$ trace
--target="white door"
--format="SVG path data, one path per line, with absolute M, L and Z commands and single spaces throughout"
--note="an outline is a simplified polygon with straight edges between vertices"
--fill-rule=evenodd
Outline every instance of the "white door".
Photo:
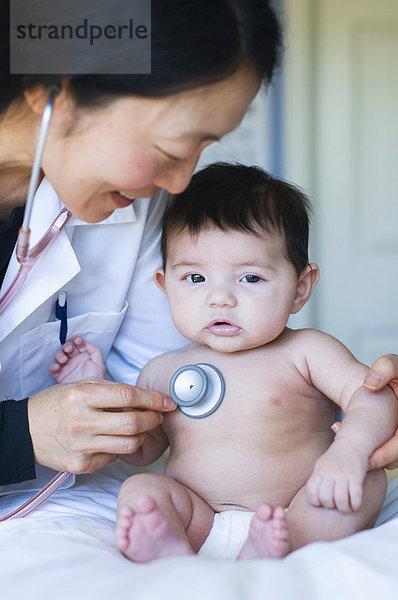
M 315 211 L 311 255 L 321 268 L 321 278 L 304 323 L 333 334 L 347 345 L 360 360 L 369 363 L 385 352 L 398 352 L 398 0 L 287 0 L 288 48 L 286 75 L 286 178 L 296 181 L 310 191 Z

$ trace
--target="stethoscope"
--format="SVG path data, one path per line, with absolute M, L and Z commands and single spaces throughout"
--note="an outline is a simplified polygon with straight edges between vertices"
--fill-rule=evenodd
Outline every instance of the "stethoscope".
M 53 110 L 54 98 L 59 92 L 59 88 L 55 86 L 47 87 L 48 100 L 43 113 L 29 184 L 24 213 L 23 222 L 18 235 L 16 250 L 16 256 L 20 266 L 16 275 L 7 289 L 0 299 L 0 315 L 3 313 L 24 283 L 32 268 L 37 261 L 39 257 L 43 254 L 59 235 L 72 215 L 68 209 L 63 208 L 39 241 L 31 248 L 29 248 L 30 236 L 30 223 L 34 199 L 38 183 L 41 167 L 42 156 L 47 139 L 50 122 Z
M 59 235 L 72 215 L 68 209 L 63 208 L 39 241 L 33 247 L 29 249 L 30 235 L 30 222 L 34 198 L 36 191 L 41 168 L 42 156 L 47 139 L 50 122 L 53 110 L 54 98 L 59 92 L 59 87 L 52 86 L 47 89 L 48 99 L 42 117 L 29 184 L 22 225 L 19 231 L 16 250 L 17 259 L 20 264 L 19 270 L 8 288 L 0 299 L 0 315 L 4 312 L 23 284 L 37 260 L 49 247 Z M 51 481 L 26 502 L 10 513 L 0 518 L 0 521 L 24 517 L 43 502 L 66 481 L 73 475 L 68 472 L 59 472 Z
M 216 411 L 223 399 L 225 391 L 225 385 L 224 380 L 219 370 L 214 366 L 207 363 L 199 363 L 194 365 L 190 364 L 179 368 L 174 374 L 171 379 L 169 388 L 171 397 L 179 407 L 181 412 L 188 417 L 196 419 L 207 417 Z
M 30 231 L 29 227 L 33 203 L 39 177 L 42 157 L 47 137 L 53 109 L 54 98 L 60 92 L 56 86 L 47 89 L 48 101 L 44 110 L 31 174 L 23 222 L 18 236 L 16 253 L 20 266 L 19 271 L 4 294 L 0 299 L 0 314 L 5 310 L 20 289 L 37 260 L 56 238 L 65 226 L 71 216 L 70 212 L 66 208 L 62 209 L 45 234 L 33 247 L 29 250 Z M 201 363 L 194 365 L 187 365 L 180 368 L 173 375 L 170 385 L 170 393 L 173 399 L 180 408 L 182 413 L 191 418 L 201 418 L 209 416 L 218 408 L 223 399 L 225 388 L 223 377 L 216 367 L 206 363 Z M 0 518 L 0 522 L 10 519 L 24 517 L 41 504 L 73 475 L 69 472 L 59 472 L 49 483 L 23 504 L 11 512 Z

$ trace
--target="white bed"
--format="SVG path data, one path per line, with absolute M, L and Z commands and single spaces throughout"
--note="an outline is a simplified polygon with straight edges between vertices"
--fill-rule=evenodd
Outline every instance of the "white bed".
M 398 476 L 390 484 L 386 500 L 376 528 L 333 543 L 316 543 L 297 551 L 280 561 L 264 560 L 238 563 L 226 560 L 213 560 L 194 557 L 168 559 L 145 565 L 134 564 L 122 556 L 116 548 L 113 535 L 117 489 L 131 467 L 118 463 L 94 475 L 80 476 L 73 490 L 59 491 L 36 511 L 24 519 L 13 520 L 0 523 L 0 600 L 46 599 L 67 600 L 260 600 L 268 599 L 285 600 L 368 600 L 396 600 L 398 594 Z M 1 497 L 0 503 L 2 514 L 7 511 L 21 499 Z

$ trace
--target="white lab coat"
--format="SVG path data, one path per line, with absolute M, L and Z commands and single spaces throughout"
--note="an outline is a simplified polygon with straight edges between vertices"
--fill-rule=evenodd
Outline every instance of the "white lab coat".
M 167 298 L 153 282 L 153 272 L 161 263 L 159 248 L 161 218 L 166 201 L 166 193 L 160 192 L 152 199 L 137 199 L 132 206 L 116 210 L 108 219 L 97 224 L 87 224 L 73 216 L 50 248 L 39 260 L 11 304 L 0 317 L 0 400 L 11 399 L 19 400 L 32 395 L 55 383 L 48 371 L 48 365 L 53 361 L 55 352 L 60 348 L 59 335 L 60 322 L 55 319 L 55 305 L 60 290 L 66 291 L 68 306 L 68 340 L 79 335 L 99 346 L 106 361 L 109 378 L 116 381 L 134 383 L 143 365 L 154 356 L 187 342 L 175 329 L 169 314 Z M 48 180 L 44 178 L 36 194 L 31 221 L 31 245 L 42 236 L 63 206 Z M 52 471 L 37 467 L 38 480 L 11 486 L 0 486 L 0 493 L 37 488 L 50 479 Z M 5 291 L 19 267 L 14 252 L 2 285 L 1 294 Z

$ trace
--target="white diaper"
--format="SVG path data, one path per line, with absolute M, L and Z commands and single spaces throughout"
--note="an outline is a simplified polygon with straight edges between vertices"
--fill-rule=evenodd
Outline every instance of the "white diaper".
M 236 558 L 248 536 L 250 524 L 254 512 L 242 510 L 226 510 L 215 514 L 212 528 L 209 534 L 198 553 L 199 556 L 217 558 Z

